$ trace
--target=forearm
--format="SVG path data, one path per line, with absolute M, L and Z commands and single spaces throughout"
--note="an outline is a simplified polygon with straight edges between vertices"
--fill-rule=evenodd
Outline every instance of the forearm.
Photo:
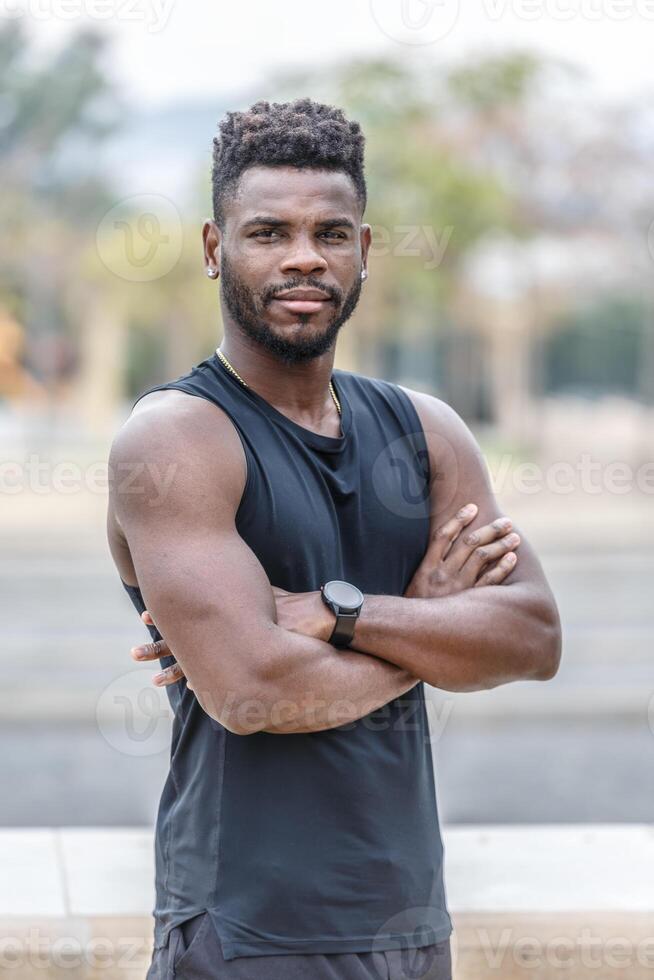
M 385 595 L 367 595 L 356 625 L 352 648 L 362 653 L 372 653 L 404 668 L 431 685 L 450 691 L 470 691 L 490 688 L 519 679 L 545 679 L 555 672 L 560 654 L 560 626 L 555 604 L 524 584 L 473 588 L 441 598 L 409 598 Z
M 335 728 L 361 718 L 405 693 L 419 683 L 419 679 L 405 669 L 377 656 L 349 650 L 339 650 L 325 641 L 275 627 L 276 641 L 271 644 L 270 656 L 246 695 L 232 698 L 232 706 L 225 716 L 225 705 L 213 704 L 221 709 L 219 720 L 241 735 L 264 731 L 276 734 L 305 733 Z M 211 705 L 203 705 L 207 711 Z

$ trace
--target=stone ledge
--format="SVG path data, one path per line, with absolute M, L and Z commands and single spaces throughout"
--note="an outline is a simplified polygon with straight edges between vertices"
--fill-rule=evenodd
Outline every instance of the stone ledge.
M 455 926 L 452 945 L 456 964 L 456 980 L 546 980 L 564 977 L 594 977 L 603 980 L 650 980 L 654 972 L 654 829 L 651 825 L 445 826 L 445 886 Z M 143 980 L 151 953 L 153 890 L 153 832 L 138 828 L 0 829 L 0 979 L 5 980 Z

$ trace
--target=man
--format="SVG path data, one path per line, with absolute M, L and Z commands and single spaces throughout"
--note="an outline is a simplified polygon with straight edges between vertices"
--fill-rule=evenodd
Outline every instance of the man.
M 156 641 L 132 652 L 142 660 L 160 658 L 174 716 L 170 770 L 157 815 L 155 949 L 148 978 L 251 980 L 450 977 L 449 920 L 423 683 L 454 691 L 473 691 L 523 678 L 548 679 L 556 673 L 561 652 L 558 610 L 534 552 L 500 515 L 479 448 L 463 421 L 437 397 L 333 367 L 336 337 L 359 302 L 372 232 L 362 221 L 366 200 L 361 129 L 339 110 L 304 99 L 284 104 L 258 102 L 245 112 L 228 113 L 213 144 L 213 219 L 203 227 L 205 271 L 220 282 L 224 337 L 218 350 L 179 379 L 145 391 L 112 445 L 108 536 L 121 580 Z

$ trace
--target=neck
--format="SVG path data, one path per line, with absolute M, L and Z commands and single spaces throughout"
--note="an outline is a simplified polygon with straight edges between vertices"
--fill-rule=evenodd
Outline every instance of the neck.
M 286 363 L 248 338 L 241 335 L 235 336 L 225 330 L 225 336 L 218 346 L 233 367 L 247 384 L 268 403 L 300 425 L 328 435 L 336 436 L 340 434 L 340 418 L 329 389 L 329 382 L 333 371 L 334 349 L 309 361 L 292 364 Z

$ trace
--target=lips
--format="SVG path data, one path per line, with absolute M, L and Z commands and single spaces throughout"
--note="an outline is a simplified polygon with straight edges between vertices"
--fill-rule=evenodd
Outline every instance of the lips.
M 323 291 L 315 289 L 294 289 L 279 293 L 276 297 L 277 298 L 305 300 L 325 300 L 329 298 L 328 294 Z
M 330 301 L 330 297 L 325 293 L 319 290 L 311 289 L 306 290 L 300 289 L 296 289 L 283 292 L 277 295 L 274 300 L 286 309 L 295 313 L 314 313 L 320 311 L 325 303 Z

